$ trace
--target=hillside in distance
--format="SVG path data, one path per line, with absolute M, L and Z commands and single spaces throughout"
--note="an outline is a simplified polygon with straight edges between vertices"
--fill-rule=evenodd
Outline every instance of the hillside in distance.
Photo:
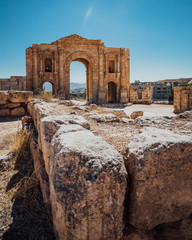
M 73 92 L 79 90 L 83 90 L 84 88 L 84 91 L 86 87 L 86 83 L 70 83 L 70 92 L 73 91 Z M 48 92 L 52 91 L 52 84 L 48 82 L 47 81 L 44 85 L 44 90 Z

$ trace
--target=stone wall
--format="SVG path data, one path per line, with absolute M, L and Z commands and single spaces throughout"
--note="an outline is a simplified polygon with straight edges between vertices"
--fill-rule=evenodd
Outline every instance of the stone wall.
M 174 90 L 174 113 L 176 113 L 183 112 L 188 110 L 192 110 L 192 86 L 184 86 L 182 87 L 175 87 Z
M 190 240 L 192 236 L 192 155 L 192 138 L 190 134 L 176 133 L 170 130 L 153 127 L 144 128 L 131 139 L 124 151 L 120 154 L 100 137 L 94 135 L 90 130 L 89 122 L 80 116 L 70 112 L 65 108 L 61 109 L 63 115 L 55 116 L 54 111 L 61 102 L 57 101 L 46 103 L 40 100 L 35 100 L 28 103 L 28 111 L 33 120 L 36 131 L 31 142 L 31 150 L 37 175 L 40 181 L 44 202 L 52 218 L 56 239 L 95 239 L 149 240 L 168 240 L 183 239 Z M 70 101 L 62 101 L 68 104 Z
M 26 91 L 26 77 L 24 76 L 11 76 L 10 78 L 2 79 L 0 79 L 0 90 L 4 91 L 5 90 L 13 90 L 22 91 Z
M 21 91 L 0 91 L 0 117 L 11 116 L 22 116 L 26 114 L 27 112 L 27 103 L 32 100 L 33 93 L 31 92 L 25 91 L 19 92 Z
M 134 87 L 132 86 L 130 86 L 130 95 L 129 93 L 130 98 L 130 102 L 135 103 L 141 103 L 150 104 L 152 103 L 151 98 L 151 84 L 149 83 L 146 84 L 146 89 L 143 91 L 138 91 L 134 90 Z
M 92 239 L 97 240 L 104 239 L 117 240 L 122 238 L 124 226 L 123 221 L 123 207 L 125 195 L 127 174 L 122 156 L 110 145 L 105 142 L 102 138 L 94 135 L 89 129 L 89 124 L 83 117 L 75 115 L 69 115 L 65 112 L 59 116 L 50 116 L 51 108 L 55 108 L 57 104 L 47 104 L 38 100 L 28 104 L 28 110 L 34 122 L 38 137 L 34 137 L 34 141 L 31 142 L 31 150 L 34 162 L 35 169 L 39 178 L 44 201 L 53 220 L 53 225 L 55 233 L 57 239 L 83 240 Z

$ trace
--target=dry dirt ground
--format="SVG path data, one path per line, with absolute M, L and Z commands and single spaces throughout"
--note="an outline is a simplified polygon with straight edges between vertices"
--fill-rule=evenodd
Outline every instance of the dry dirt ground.
M 10 147 L 11 147 L 14 140 L 14 137 L 17 130 L 21 122 L 22 121 L 18 118 L 0 118 L 0 155 L 9 151 Z
M 39 239 L 44 240 L 48 239 L 53 240 L 55 239 L 51 222 L 44 205 L 40 188 L 39 182 L 35 176 L 32 159 L 30 153 L 28 143 L 25 147 L 18 151 L 18 155 L 13 157 L 11 156 L 6 165 L 6 161 L 2 162 L 1 159 L 2 154 L 13 150 L 16 143 L 19 139 L 16 138 L 16 134 L 18 129 L 21 124 L 21 120 L 14 118 L 6 118 L 0 120 L 0 193 L 0 239 L 7 240 L 30 240 Z M 25 139 L 24 144 L 25 146 Z
M 43 203 L 39 185 L 34 176 L 33 171 L 33 165 L 29 154 L 22 164 L 16 164 L 17 167 L 11 167 L 3 171 L 0 168 L 0 239 L 6 240 L 11 239 L 45 239 L 54 239 L 53 231 L 51 222 L 47 214 Z M 181 118 L 175 118 L 176 114 L 173 114 L 173 106 L 167 105 L 159 105 L 155 104 L 149 105 L 134 105 L 124 108 L 120 108 L 116 109 L 82 105 L 77 106 L 54 105 L 52 102 L 52 108 L 51 115 L 74 114 L 81 115 L 89 121 L 91 131 L 96 135 L 103 137 L 107 142 L 111 144 L 121 153 L 132 137 L 141 132 L 143 127 L 154 126 L 158 128 L 166 128 L 176 132 L 180 132 L 183 134 L 192 134 L 192 126 L 191 119 L 183 117 Z M 8 152 L 13 143 L 14 139 L 20 120 L 16 119 L 2 119 L 0 122 L 0 155 L 6 152 Z M 114 110 L 119 111 L 124 111 L 128 117 L 120 118 L 120 122 L 98 122 L 90 118 L 90 114 L 99 114 L 114 113 Z M 128 116 L 134 111 L 144 111 L 144 116 L 135 120 L 129 119 Z M 30 179 L 30 184 L 26 183 L 25 179 Z

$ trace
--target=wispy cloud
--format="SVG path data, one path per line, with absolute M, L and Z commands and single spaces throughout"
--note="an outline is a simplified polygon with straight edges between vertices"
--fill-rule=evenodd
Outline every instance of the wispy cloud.
M 93 8 L 91 7 L 90 6 L 86 13 L 84 17 L 84 23 L 85 25 L 88 19 L 91 15 L 93 11 Z

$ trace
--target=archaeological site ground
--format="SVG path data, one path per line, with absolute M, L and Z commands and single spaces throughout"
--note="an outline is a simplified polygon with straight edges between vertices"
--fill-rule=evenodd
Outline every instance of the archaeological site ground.
M 179 86 L 174 89 L 174 104 L 153 104 L 151 98 L 151 85 L 147 84 L 146 89 L 139 93 L 131 86 L 129 76 L 130 71 L 129 58 L 129 49 L 105 47 L 104 43 L 99 40 L 89 40 L 75 34 L 48 44 L 34 44 L 26 50 L 26 77 L 16 76 L 6 79 L 0 79 L 0 201 L 0 239 L 7 240 L 41 239 L 48 240 L 54 239 L 71 240 L 192 240 L 192 85 Z M 86 66 L 86 99 L 72 99 L 70 95 L 70 64 L 74 61 L 79 61 Z M 42 89 L 44 82 L 50 82 L 54 88 L 51 95 L 45 93 Z

